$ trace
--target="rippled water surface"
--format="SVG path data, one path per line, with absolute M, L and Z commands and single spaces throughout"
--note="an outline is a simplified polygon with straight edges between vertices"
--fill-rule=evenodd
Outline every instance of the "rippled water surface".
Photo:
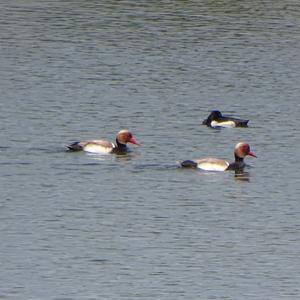
M 0 109 L 1 113 L 0 132 L 0 181 L 1 185 L 0 216 L 0 299 L 8 299 L 218 299 L 300 299 L 300 237 L 299 120 L 300 68 L 300 10 L 298 1 L 89 1 L 11 0 L 0 3 Z M 178 169 L 178 160 L 210 155 L 233 159 L 233 146 L 239 141 L 247 141 L 259 158 L 246 158 L 249 167 L 242 177 L 229 172 L 209 173 Z M 113 140 L 120 128 L 129 128 L 144 146 L 140 147 L 131 146 L 131 152 L 125 156 L 99 156 L 65 152 L 65 146 L 74 140 L 97 138 Z M 211 109 L 217 109 L 229 115 L 250 119 L 249 128 L 214 130 L 200 125 Z

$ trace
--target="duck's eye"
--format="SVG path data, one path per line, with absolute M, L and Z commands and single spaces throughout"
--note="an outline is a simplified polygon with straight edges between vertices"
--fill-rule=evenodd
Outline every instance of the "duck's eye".
M 243 152 L 245 153 L 249 153 L 250 152 L 250 148 L 249 145 L 244 145 L 243 148 Z

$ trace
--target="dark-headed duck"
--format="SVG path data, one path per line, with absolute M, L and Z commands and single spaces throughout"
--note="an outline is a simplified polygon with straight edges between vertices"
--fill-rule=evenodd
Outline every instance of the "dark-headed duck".
M 100 154 L 107 154 L 112 153 L 119 154 L 126 153 L 128 150 L 126 143 L 131 143 L 136 145 L 140 145 L 138 141 L 135 139 L 130 131 L 126 129 L 121 129 L 123 130 L 119 131 L 116 137 L 116 144 L 109 141 L 103 140 L 90 140 L 75 142 L 67 146 L 69 150 L 74 151 L 84 151 L 89 153 Z
M 249 120 L 242 119 L 238 118 L 229 117 L 227 116 L 223 116 L 221 112 L 217 110 L 215 110 L 211 112 L 207 119 L 204 120 L 202 124 L 207 126 L 210 127 L 216 128 L 221 127 L 248 127 L 248 124 Z
M 255 153 L 250 150 L 249 144 L 243 142 L 239 142 L 235 147 L 234 152 L 235 162 L 230 162 L 226 160 L 222 159 L 209 157 L 191 160 L 187 160 L 180 163 L 182 167 L 193 168 L 198 168 L 202 170 L 209 171 L 214 171 L 241 170 L 245 167 L 244 158 L 248 155 L 254 157 L 256 157 Z

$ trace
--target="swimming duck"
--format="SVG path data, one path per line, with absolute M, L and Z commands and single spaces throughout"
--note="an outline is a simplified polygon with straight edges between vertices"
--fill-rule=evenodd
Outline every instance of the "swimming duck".
M 69 150 L 74 151 L 84 151 L 89 153 L 100 154 L 107 154 L 111 153 L 120 154 L 126 153 L 128 150 L 126 143 L 131 143 L 136 145 L 140 145 L 139 142 L 135 139 L 130 131 L 126 129 L 122 129 L 117 133 L 116 138 L 116 144 L 106 140 L 91 140 L 75 142 L 67 146 Z
M 254 152 L 250 150 L 249 144 L 242 142 L 236 144 L 234 151 L 235 162 L 230 162 L 226 160 L 217 158 L 209 157 L 191 160 L 187 160 L 180 163 L 182 167 L 193 168 L 198 168 L 202 170 L 209 171 L 220 171 L 235 170 L 233 171 L 241 170 L 245 167 L 244 158 L 248 155 L 253 157 L 257 157 Z
M 217 110 L 213 110 L 210 114 L 207 119 L 204 120 L 202 124 L 204 125 L 208 125 L 206 126 L 215 128 L 220 127 L 248 127 L 248 124 L 249 120 L 242 119 L 238 118 L 229 117 L 227 116 L 223 116 L 221 112 Z

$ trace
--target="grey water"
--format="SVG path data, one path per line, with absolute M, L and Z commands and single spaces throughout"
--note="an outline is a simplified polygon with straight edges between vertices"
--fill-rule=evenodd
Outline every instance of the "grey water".
M 5 0 L 0 2 L 0 139 L 0 299 L 129 299 L 300 299 L 300 224 L 299 133 L 300 117 L 300 9 L 298 1 L 153 1 Z M 246 161 L 249 166 L 244 174 L 237 176 L 232 172 L 205 172 L 178 169 L 178 161 L 204 156 L 214 156 L 232 160 L 234 145 L 240 141 L 247 141 L 258 158 L 247 157 Z M 131 152 L 124 156 L 101 156 L 65 152 L 66 145 L 76 140 L 102 138 L 114 141 L 116 133 L 122 128 L 129 128 L 142 146 L 130 145 Z M 225 114 L 250 120 L 248 128 L 216 130 L 200 125 L 212 109 L 219 109 Z

